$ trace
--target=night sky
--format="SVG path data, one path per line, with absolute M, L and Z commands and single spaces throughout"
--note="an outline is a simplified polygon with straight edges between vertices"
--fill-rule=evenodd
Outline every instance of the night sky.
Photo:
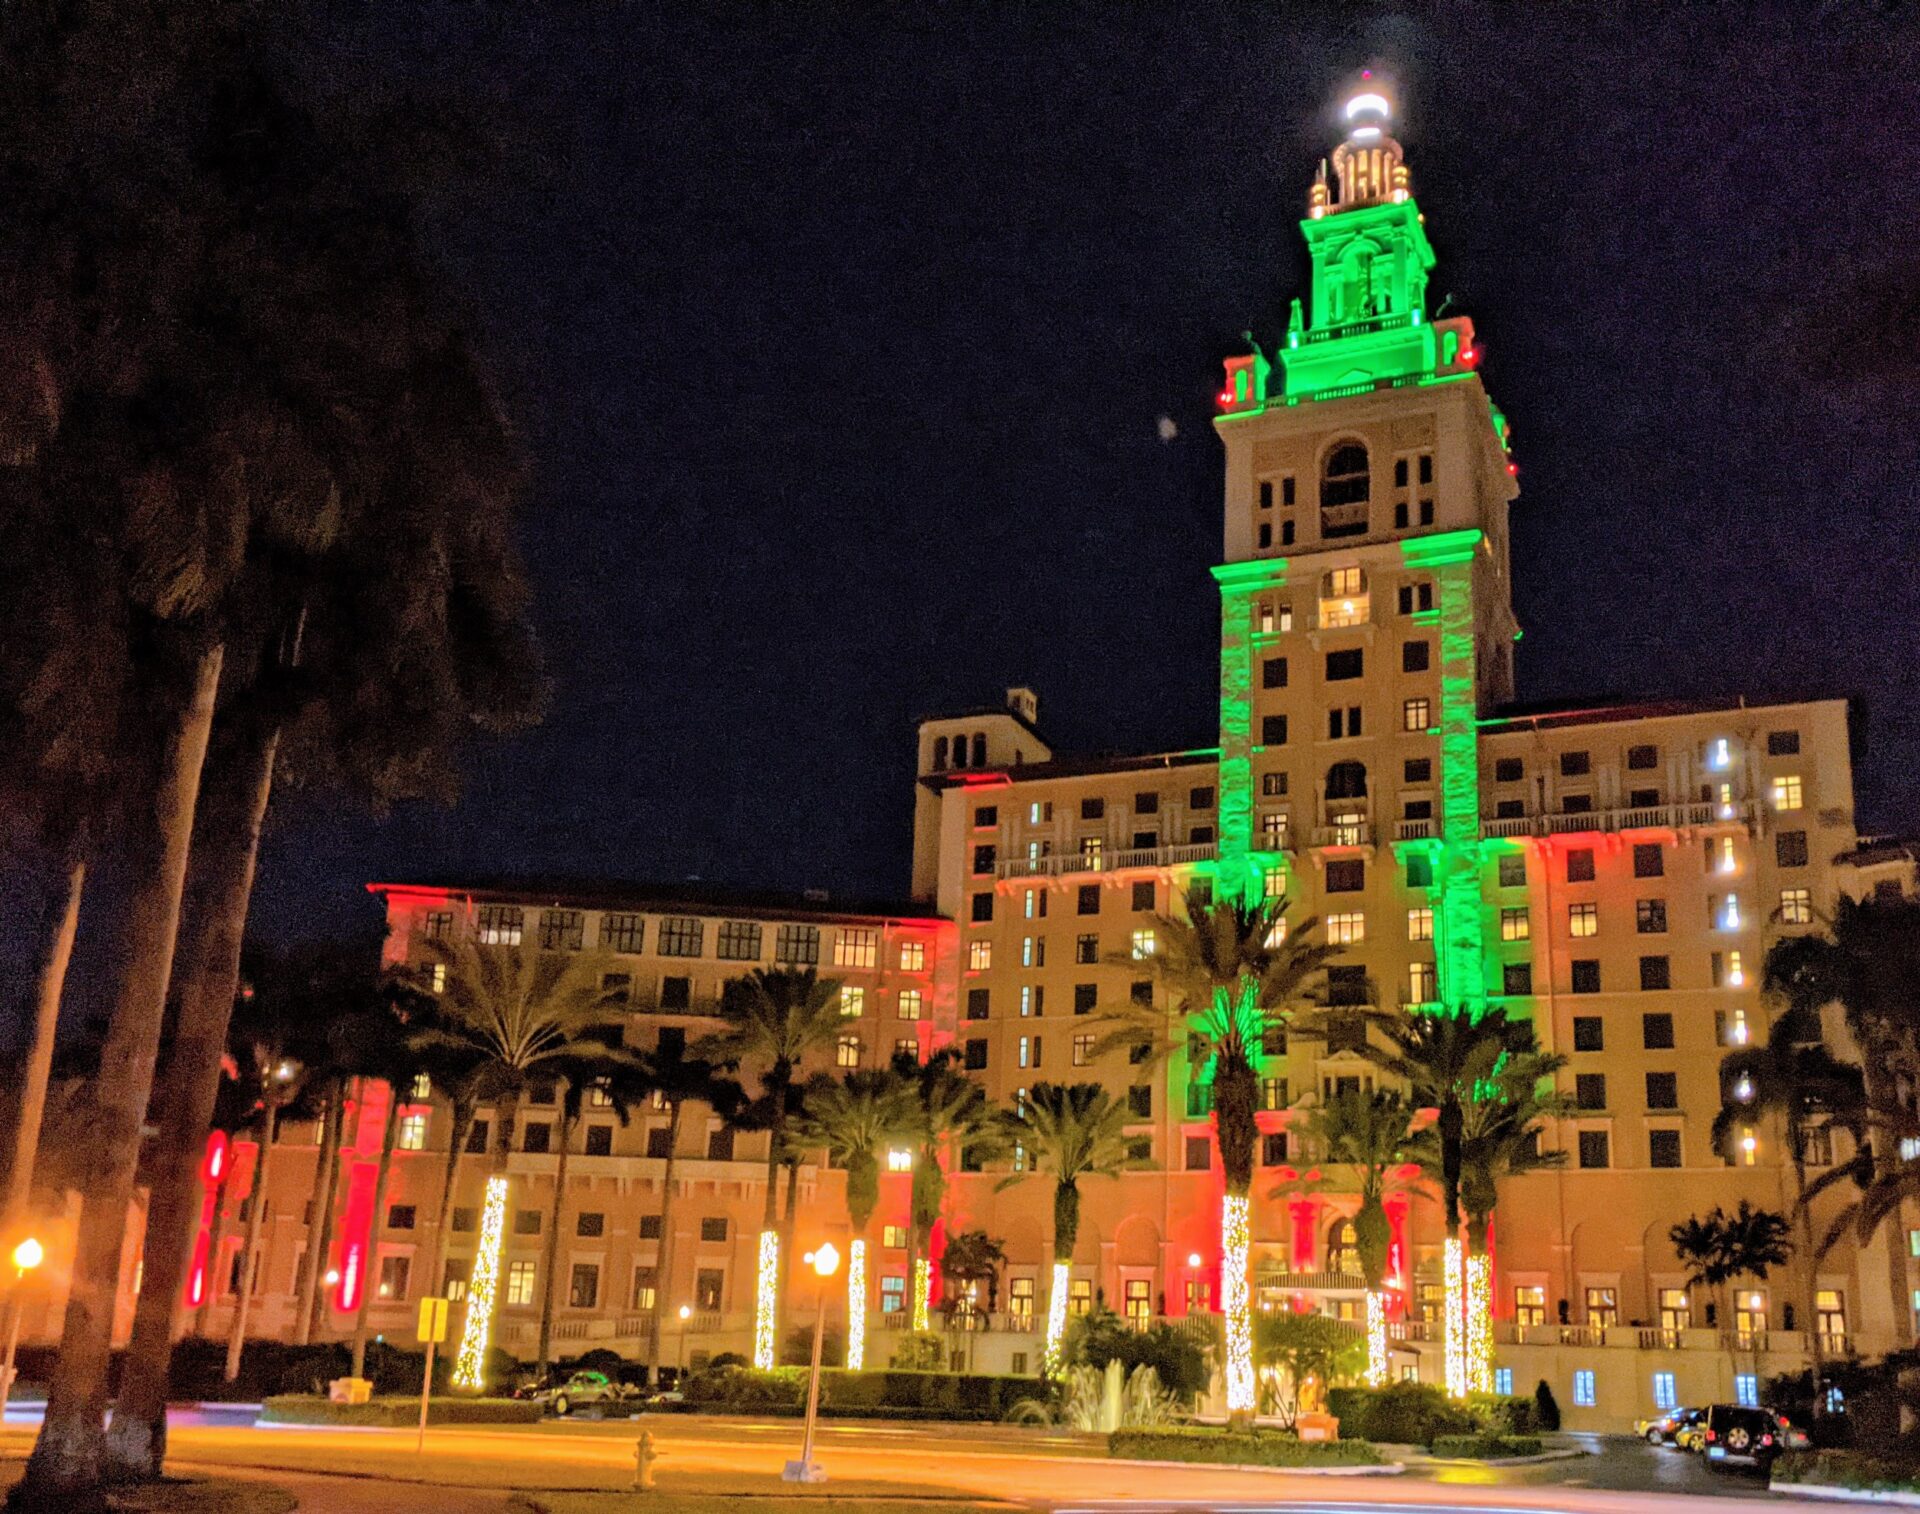
M 1864 831 L 1915 828 L 1920 692 L 1914 325 L 1920 314 L 1919 26 L 1906 8 L 1805 0 L 1785 7 L 1240 5 L 370 6 L 333 12 L 310 38 L 332 87 L 425 90 L 487 115 L 510 148 L 497 166 L 432 206 L 434 248 L 475 311 L 535 468 L 523 534 L 556 692 L 542 729 L 474 747 L 463 801 L 374 821 L 330 799 L 278 805 L 254 903 L 255 932 L 275 940 L 346 931 L 378 915 L 360 887 L 371 877 L 530 871 L 905 894 L 915 719 L 1033 685 L 1056 747 L 1077 752 L 1212 744 L 1216 702 L 1220 450 L 1208 424 L 1221 361 L 1248 327 L 1270 344 L 1306 274 L 1297 225 L 1315 164 L 1338 140 L 1333 104 L 1364 65 L 1395 82 L 1412 181 L 1440 260 L 1431 288 L 1477 320 L 1488 387 L 1511 419 L 1523 491 L 1513 513 L 1523 699 L 1843 693 L 1865 702 L 1857 813 Z

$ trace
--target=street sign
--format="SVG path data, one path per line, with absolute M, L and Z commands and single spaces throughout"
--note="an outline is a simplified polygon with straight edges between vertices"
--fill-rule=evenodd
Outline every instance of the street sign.
M 442 1297 L 429 1297 L 421 1299 L 416 1339 L 421 1343 L 441 1344 L 445 1342 L 448 1334 L 449 1300 Z

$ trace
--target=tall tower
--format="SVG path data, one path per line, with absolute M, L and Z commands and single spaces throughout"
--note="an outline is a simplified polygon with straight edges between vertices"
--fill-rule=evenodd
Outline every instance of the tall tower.
M 1258 352 L 1229 360 L 1215 425 L 1225 447 L 1224 562 L 1213 570 L 1222 594 L 1219 888 L 1230 894 L 1286 889 L 1328 920 L 1362 918 L 1362 899 L 1409 904 L 1407 942 L 1380 928 L 1360 955 L 1390 1001 L 1443 1001 L 1478 1011 L 1489 995 L 1483 943 L 1477 722 L 1485 709 L 1511 696 L 1514 628 L 1508 572 L 1507 506 L 1516 493 L 1504 419 L 1483 390 L 1472 323 L 1464 315 L 1433 321 L 1425 305 L 1434 257 L 1385 97 L 1369 86 L 1344 103 L 1347 134 L 1311 186 L 1303 229 L 1312 265 L 1308 300 L 1296 300 L 1275 366 Z M 1429 910 L 1431 941 L 1420 939 L 1419 909 Z

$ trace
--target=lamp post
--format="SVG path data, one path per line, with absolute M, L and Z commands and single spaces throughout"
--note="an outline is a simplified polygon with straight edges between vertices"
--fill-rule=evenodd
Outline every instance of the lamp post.
M 826 1480 L 825 1471 L 812 1461 L 812 1455 L 817 1413 L 827 1281 L 839 1269 L 839 1253 L 830 1241 L 802 1258 L 820 1280 L 816 1292 L 817 1312 L 812 1344 L 810 1373 L 802 1451 L 799 1460 L 786 1462 L 782 1480 L 790 1482 L 818 1483 Z
M 22 1309 L 22 1297 L 26 1276 L 44 1261 L 44 1246 L 36 1239 L 28 1236 L 14 1247 L 10 1257 L 16 1274 L 7 1304 L 7 1329 L 4 1358 L 0 1360 L 0 1419 L 4 1419 L 4 1413 L 15 1375 L 15 1362 Z
M 676 1389 L 682 1388 L 684 1383 L 686 1355 L 686 1340 L 688 1329 L 688 1324 L 692 1311 L 690 1305 L 682 1304 L 677 1311 L 680 1324 L 678 1335 L 678 1347 L 675 1385 Z

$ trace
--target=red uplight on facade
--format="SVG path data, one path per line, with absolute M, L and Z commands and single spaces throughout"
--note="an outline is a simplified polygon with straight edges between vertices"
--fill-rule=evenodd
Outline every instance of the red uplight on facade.
M 1233 394 L 1231 390 L 1222 390 L 1218 396 L 1218 402 L 1223 408 L 1230 407 L 1233 403 Z

